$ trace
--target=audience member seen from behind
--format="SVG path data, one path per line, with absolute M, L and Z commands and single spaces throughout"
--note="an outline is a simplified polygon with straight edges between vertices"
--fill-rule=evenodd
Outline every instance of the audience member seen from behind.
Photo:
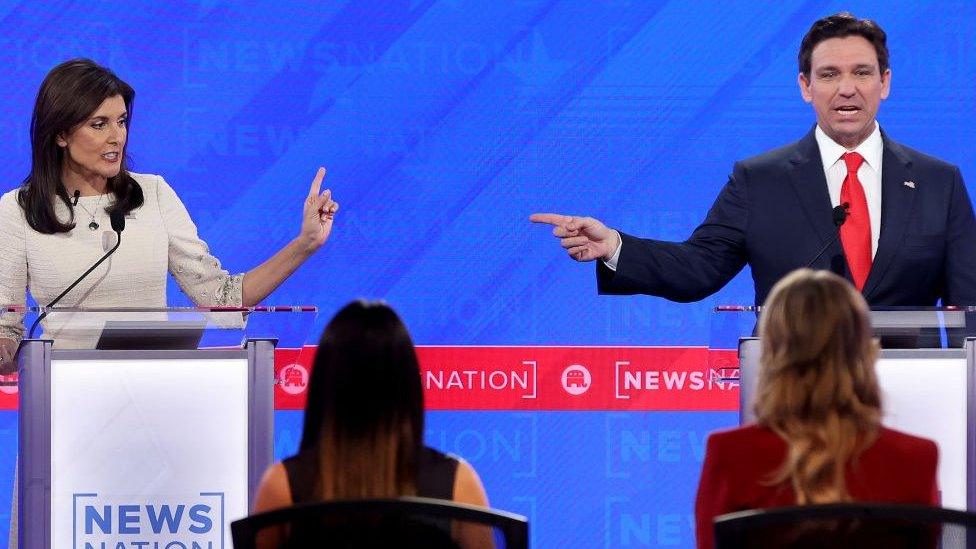
M 303 503 L 329 500 L 415 496 L 442 499 L 482 506 L 489 504 L 478 474 L 467 462 L 423 445 L 424 407 L 420 372 L 414 346 L 406 327 L 395 312 L 385 303 L 356 301 L 342 308 L 328 324 L 319 343 L 309 384 L 302 439 L 298 454 L 273 465 L 266 471 L 258 489 L 253 508 L 256 513 Z M 481 528 L 461 528 L 455 525 L 453 534 L 461 547 L 483 547 L 490 544 L 490 533 Z M 264 539 L 264 547 L 275 547 L 284 537 L 284 532 L 278 532 L 276 540 Z
M 936 469 L 938 458 L 936 443 L 881 426 L 881 396 L 874 368 L 879 348 L 871 333 L 867 306 L 861 295 L 845 280 L 827 271 L 796 270 L 775 285 L 760 318 L 761 363 L 755 408 L 758 423 L 709 435 L 696 504 L 696 516 L 698 548 L 713 547 L 713 519 L 720 514 L 747 509 L 854 501 L 899 503 L 938 504 Z

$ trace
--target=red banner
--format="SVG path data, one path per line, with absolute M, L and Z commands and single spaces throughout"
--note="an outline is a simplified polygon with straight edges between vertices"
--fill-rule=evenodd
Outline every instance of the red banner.
M 9 375 L 0 375 L 0 410 L 17 410 L 19 401 L 17 381 L 18 377 L 17 372 Z
M 598 347 L 418 346 L 418 351 L 427 410 L 613 410 L 734 411 L 738 409 L 738 384 L 728 379 L 737 377 L 738 366 L 736 350 L 712 350 L 702 347 Z M 280 410 L 300 410 L 304 408 L 308 383 L 316 347 L 306 347 L 301 349 L 277 349 L 275 359 L 275 407 Z M 16 410 L 18 400 L 15 375 L 0 377 L 0 410 Z
M 738 385 L 729 378 L 737 377 L 737 354 L 731 350 L 712 350 L 701 347 L 517 347 L 419 346 L 418 351 L 427 410 L 618 410 L 733 411 L 738 409 Z M 276 409 L 303 409 L 305 400 L 305 391 L 314 355 L 314 346 L 301 349 L 279 349 L 276 356 Z

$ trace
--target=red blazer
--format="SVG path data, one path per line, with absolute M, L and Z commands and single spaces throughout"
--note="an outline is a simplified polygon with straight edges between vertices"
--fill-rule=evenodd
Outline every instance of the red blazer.
M 711 434 L 708 438 L 705 457 L 696 502 L 696 524 L 697 544 L 700 549 L 713 548 L 713 519 L 718 515 L 741 510 L 796 505 L 795 495 L 788 482 L 773 486 L 764 485 L 763 481 L 785 462 L 787 450 L 785 441 L 768 428 L 753 425 Z M 882 427 L 878 438 L 847 471 L 846 480 L 848 491 L 854 500 L 895 503 L 938 504 L 937 471 L 938 449 L 933 441 Z

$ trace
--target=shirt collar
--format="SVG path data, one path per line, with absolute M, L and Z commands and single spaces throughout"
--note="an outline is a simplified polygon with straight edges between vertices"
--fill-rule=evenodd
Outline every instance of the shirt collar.
M 874 130 L 864 141 L 852 150 L 848 150 L 830 138 L 818 125 L 815 131 L 815 137 L 819 148 L 824 169 L 828 169 L 841 159 L 842 155 L 848 152 L 857 152 L 862 156 L 867 164 L 877 172 L 880 172 L 883 153 L 883 141 L 881 136 L 879 124 L 875 121 Z

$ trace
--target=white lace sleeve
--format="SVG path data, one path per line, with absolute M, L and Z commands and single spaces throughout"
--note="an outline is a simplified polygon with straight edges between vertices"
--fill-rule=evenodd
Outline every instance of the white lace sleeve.
M 199 238 L 197 230 L 184 205 L 169 185 L 159 176 L 157 189 L 159 209 L 169 238 L 168 268 L 186 295 L 199 306 L 241 306 L 244 274 L 232 275 L 221 267 L 219 260 L 210 254 L 208 246 Z
M 0 197 L 0 246 L 0 305 L 25 305 L 28 280 L 26 242 L 26 220 L 16 198 L 16 192 L 10 192 Z M 11 338 L 19 342 L 24 335 L 23 314 L 0 313 L 0 337 Z

